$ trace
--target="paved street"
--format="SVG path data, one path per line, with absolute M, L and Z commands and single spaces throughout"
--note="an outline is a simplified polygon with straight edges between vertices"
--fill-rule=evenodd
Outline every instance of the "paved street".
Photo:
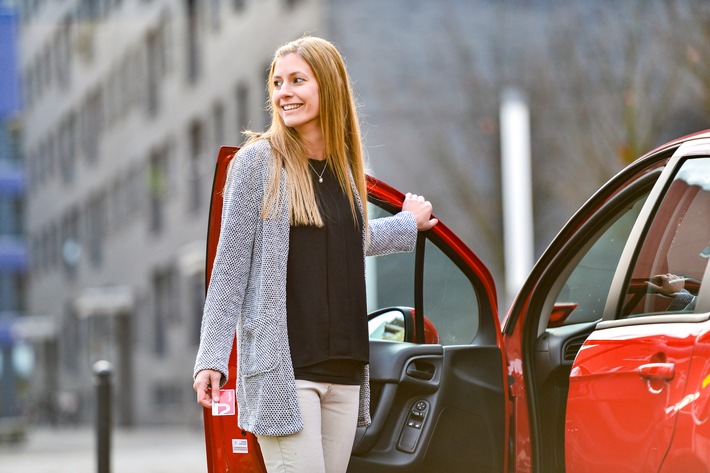
M 201 473 L 206 471 L 203 433 L 199 425 L 193 428 L 177 427 L 163 428 L 115 429 L 113 433 L 111 459 L 111 473 Z M 95 434 L 91 426 L 77 428 L 43 428 L 31 430 L 25 442 L 17 444 L 0 443 L 0 473 L 96 473 L 97 467 Z

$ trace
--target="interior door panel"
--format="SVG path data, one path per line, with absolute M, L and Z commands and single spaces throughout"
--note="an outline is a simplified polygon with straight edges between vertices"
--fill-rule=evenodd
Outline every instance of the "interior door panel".
M 504 398 L 501 385 L 501 353 L 498 347 L 422 345 L 372 340 L 370 354 L 373 424 L 359 431 L 349 469 L 349 473 L 364 472 L 373 473 L 399 471 L 416 472 L 503 471 L 504 421 Z

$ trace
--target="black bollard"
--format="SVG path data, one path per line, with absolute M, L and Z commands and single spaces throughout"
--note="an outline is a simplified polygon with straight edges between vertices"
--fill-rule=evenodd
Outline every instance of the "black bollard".
M 97 473 L 110 473 L 111 435 L 111 429 L 112 419 L 111 412 L 112 366 L 110 362 L 106 361 L 98 361 L 93 365 L 94 377 L 96 388 L 96 419 L 95 423 L 96 429 L 97 465 Z

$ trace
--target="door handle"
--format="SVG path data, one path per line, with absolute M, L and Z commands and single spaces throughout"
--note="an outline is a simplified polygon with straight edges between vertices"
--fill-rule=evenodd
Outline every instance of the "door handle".
M 433 379 L 435 372 L 435 367 L 429 363 L 425 363 L 414 361 L 408 365 L 406 370 L 406 374 L 411 377 L 421 380 L 429 381 Z
M 644 379 L 669 381 L 673 379 L 675 374 L 675 363 L 649 363 L 640 366 L 637 370 L 639 375 Z

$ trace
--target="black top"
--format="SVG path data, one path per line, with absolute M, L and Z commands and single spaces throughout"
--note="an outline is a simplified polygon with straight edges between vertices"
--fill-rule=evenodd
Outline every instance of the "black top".
M 347 196 L 341 188 L 334 173 L 325 161 L 309 160 L 316 198 L 325 225 L 321 229 L 314 226 L 291 226 L 287 274 L 287 315 L 290 349 L 296 379 L 342 384 L 360 384 L 360 369 L 369 359 L 369 350 L 362 239 L 362 217 L 358 214 L 355 223 Z M 325 166 L 320 183 L 318 177 Z

